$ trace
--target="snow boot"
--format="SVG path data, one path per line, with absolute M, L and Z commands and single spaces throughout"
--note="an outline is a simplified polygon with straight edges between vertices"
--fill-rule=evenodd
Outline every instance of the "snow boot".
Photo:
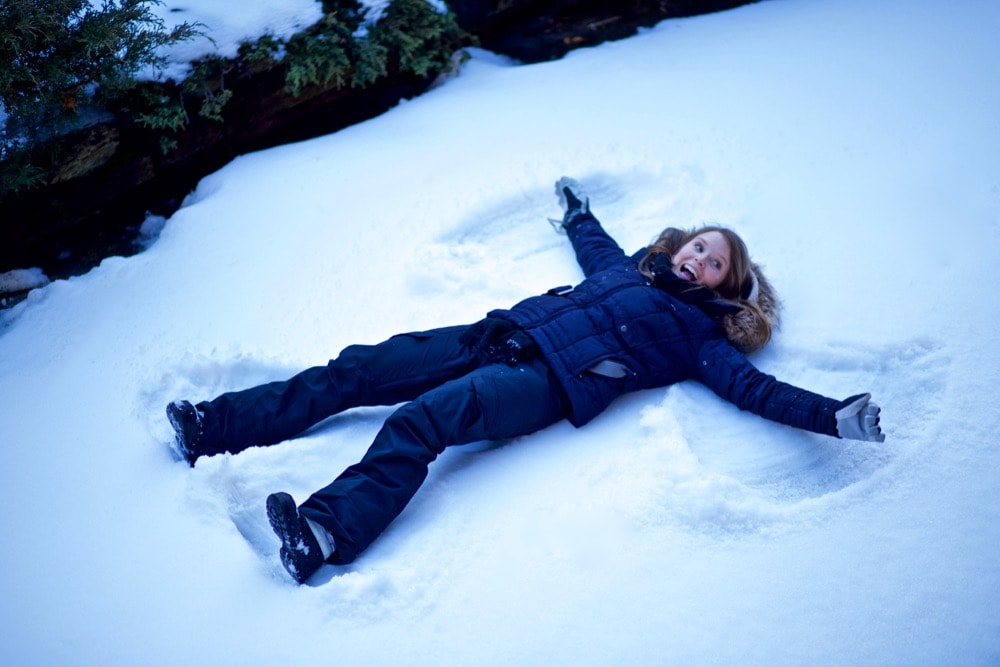
M 289 493 L 281 492 L 269 495 L 266 502 L 268 519 L 273 530 L 282 542 L 280 553 L 282 564 L 296 582 L 301 584 L 320 568 L 324 561 L 323 551 L 306 519 L 299 514 L 295 501 Z
M 190 466 L 194 467 L 195 461 L 200 454 L 198 450 L 198 441 L 202 434 L 202 415 L 196 407 L 186 400 L 180 400 L 168 404 L 166 411 L 170 423 L 175 431 L 175 437 L 173 443 L 173 448 L 179 456 L 188 462 Z

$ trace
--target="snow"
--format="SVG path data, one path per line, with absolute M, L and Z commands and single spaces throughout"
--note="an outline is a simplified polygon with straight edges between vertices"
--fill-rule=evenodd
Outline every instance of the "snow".
M 44 286 L 50 281 L 41 269 L 37 268 L 30 269 L 16 269 L 2 273 L 0 273 L 0 296 L 11 293 L 25 290 L 29 290 Z
M 149 7 L 151 13 L 161 19 L 166 29 L 170 30 L 185 22 L 196 27 L 201 33 L 196 37 L 171 47 L 168 52 L 168 63 L 162 75 L 179 81 L 187 74 L 189 62 L 208 55 L 218 55 L 228 58 L 234 58 L 241 42 L 252 41 L 265 34 L 285 39 L 317 22 L 323 15 L 320 0 L 286 0 L 282 2 L 275 0 L 200 0 L 191 3 L 174 0 L 159 0 L 157 4 Z M 91 0 L 92 4 L 99 6 L 98 0 Z
M 188 74 L 190 62 L 208 55 L 216 55 L 234 59 L 242 42 L 255 40 L 265 34 L 285 40 L 320 20 L 323 15 L 321 0 L 287 0 L 280 2 L 273 0 L 201 0 L 191 4 L 174 0 L 157 0 L 157 4 L 149 6 L 151 14 L 163 21 L 164 28 L 170 30 L 185 22 L 195 27 L 199 33 L 196 37 L 171 47 L 165 51 L 167 62 L 165 68 L 158 72 L 150 71 L 143 74 L 147 78 L 170 78 L 180 81 Z M 377 21 L 390 0 L 364 0 L 359 3 L 364 8 L 366 23 Z M 434 0 L 430 3 L 438 11 L 446 10 L 440 1 Z M 104 0 L 91 0 L 91 4 L 99 7 Z
M 523 67 L 475 49 L 460 74 L 377 118 L 326 137 L 240 157 L 202 181 L 143 254 L 107 260 L 87 275 L 46 284 L 0 316 L 0 529 L 4 544 L 0 583 L 0 652 L 10 665 L 343 664 L 428 665 L 761 664 L 994 665 L 1000 663 L 1000 457 L 997 402 L 1000 253 L 1000 4 L 982 1 L 771 0 L 728 12 L 662 24 L 627 40 L 573 53 L 558 62 Z M 753 357 L 758 367 L 787 381 L 839 398 L 869 390 L 883 407 L 885 444 L 842 441 L 797 431 L 740 412 L 694 382 L 627 396 L 582 430 L 563 422 L 527 438 L 448 450 L 401 518 L 352 566 L 323 568 L 307 585 L 296 586 L 282 568 L 263 507 L 267 494 L 287 490 L 300 501 L 362 455 L 390 407 L 345 412 L 290 443 L 199 461 L 194 470 L 170 458 L 164 405 L 176 398 L 203 399 L 323 364 L 349 343 L 378 341 L 393 333 L 472 321 L 491 309 L 581 278 L 567 242 L 545 220 L 559 214 L 551 183 L 567 173 L 589 188 L 593 209 L 626 250 L 641 248 L 664 226 L 718 221 L 740 230 L 783 297 L 785 319 L 771 347 Z

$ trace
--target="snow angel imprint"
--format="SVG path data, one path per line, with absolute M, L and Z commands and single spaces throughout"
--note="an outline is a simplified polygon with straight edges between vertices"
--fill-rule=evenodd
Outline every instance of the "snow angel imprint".
M 578 182 L 563 177 L 555 186 L 565 216 L 554 225 L 568 236 L 586 278 L 579 285 L 555 288 L 505 309 L 494 310 L 477 323 L 402 334 L 375 345 L 350 345 L 326 365 L 310 368 L 289 379 L 226 394 L 197 404 L 177 400 L 167 407 L 178 453 L 193 467 L 198 458 L 283 442 L 336 413 L 355 407 L 402 404 L 386 420 L 364 457 L 299 505 L 288 493 L 273 493 L 265 501 L 269 522 L 280 540 L 281 561 L 296 582 L 304 582 L 325 563 L 346 564 L 358 557 L 402 511 L 426 478 L 429 464 L 448 446 L 527 435 L 566 418 L 577 427 L 588 423 L 621 394 L 691 380 L 702 382 L 722 398 L 767 419 L 833 437 L 883 442 L 878 406 L 864 393 L 839 401 L 781 382 L 755 368 L 745 355 L 766 345 L 779 314 L 775 292 L 737 234 L 719 226 L 688 231 L 668 228 L 648 247 L 628 256 L 603 229 Z

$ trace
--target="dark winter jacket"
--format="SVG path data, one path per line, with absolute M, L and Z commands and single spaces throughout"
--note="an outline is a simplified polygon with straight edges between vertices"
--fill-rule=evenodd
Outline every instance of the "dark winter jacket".
M 733 307 L 725 302 L 693 304 L 653 285 L 636 268 L 646 249 L 628 257 L 590 214 L 567 230 L 586 279 L 574 288 L 559 289 L 522 301 L 509 309 L 492 311 L 489 315 L 507 320 L 523 329 L 537 344 L 539 352 L 556 374 L 570 405 L 570 422 L 580 427 L 604 410 L 617 397 L 628 392 L 667 385 L 689 379 L 697 380 L 740 408 L 778 422 L 824 434 L 837 436 L 834 413 L 839 402 L 779 381 L 755 368 L 727 337 L 723 319 Z M 626 369 L 623 377 L 609 377 L 593 371 L 602 361 L 612 361 Z

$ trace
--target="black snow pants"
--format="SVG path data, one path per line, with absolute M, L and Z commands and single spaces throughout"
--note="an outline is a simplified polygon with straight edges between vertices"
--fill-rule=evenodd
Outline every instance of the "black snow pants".
M 462 346 L 458 341 L 466 326 L 397 335 L 378 345 L 355 345 L 347 348 L 326 366 L 308 369 L 290 379 L 224 395 L 198 406 L 205 414 L 204 453 L 238 452 L 250 446 L 273 444 L 291 438 L 333 414 L 359 406 L 404 404 L 389 416 L 362 460 L 344 471 L 332 483 L 312 495 L 300 507 L 300 514 L 325 527 L 334 537 L 336 548 L 330 562 L 351 563 L 401 512 L 426 478 L 428 466 L 447 446 L 510 438 L 536 431 L 567 417 L 567 403 L 556 379 L 542 359 L 530 359 L 512 367 L 501 363 L 483 363 L 476 351 Z

